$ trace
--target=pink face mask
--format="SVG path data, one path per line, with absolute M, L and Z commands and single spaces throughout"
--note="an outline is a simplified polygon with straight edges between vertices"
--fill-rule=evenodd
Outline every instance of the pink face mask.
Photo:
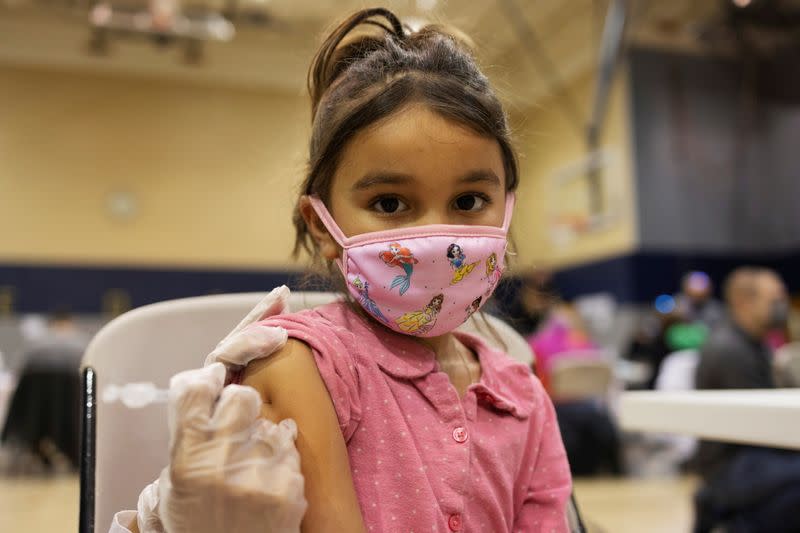
M 312 206 L 331 235 L 343 249 L 343 256 L 335 261 L 344 275 L 350 293 L 368 313 L 381 323 L 400 333 L 425 337 L 437 336 L 452 331 L 464 322 L 487 301 L 496 287 L 504 270 L 504 259 L 507 246 L 507 235 L 515 199 L 514 193 L 507 193 L 503 227 L 464 225 L 430 225 L 375 232 L 346 237 L 333 219 L 321 200 L 310 196 Z

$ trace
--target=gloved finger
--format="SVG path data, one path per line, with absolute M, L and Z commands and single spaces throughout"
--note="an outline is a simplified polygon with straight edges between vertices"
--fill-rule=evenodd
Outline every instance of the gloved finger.
M 158 513 L 159 499 L 159 481 L 157 478 L 154 482 L 144 488 L 140 493 L 137 505 L 137 522 L 140 533 L 164 533 L 164 529 Z
M 262 401 L 258 392 L 252 387 L 232 384 L 225 387 L 222 392 L 210 421 L 211 426 L 217 434 L 231 434 L 248 429 L 259 416 Z
M 287 446 L 294 446 L 294 441 L 296 440 L 298 431 L 294 419 L 285 419 L 276 424 L 269 420 L 261 420 L 253 432 L 253 437 L 268 443 L 273 448 L 283 448 Z
M 217 361 L 219 356 L 228 350 L 223 346 L 236 335 L 252 324 L 267 317 L 284 313 L 288 308 L 288 301 L 290 294 L 289 289 L 285 286 L 281 286 L 274 289 L 261 300 L 247 315 L 217 346 L 206 358 L 204 362 L 204 367 L 216 361 Z M 223 357 L 218 359 L 232 364 L 241 364 L 232 359 Z
M 223 342 L 249 325 L 270 316 L 281 314 L 285 312 L 288 306 L 288 302 L 290 291 L 285 285 L 275 288 L 262 299 L 228 335 Z
M 298 429 L 296 423 L 293 419 L 283 419 L 278 425 L 285 433 L 288 436 L 293 440 L 295 440 L 297 436 Z
M 282 328 L 256 324 L 252 324 L 240 332 L 222 342 L 209 356 L 209 360 L 218 361 L 237 366 L 245 366 L 251 361 L 268 356 L 282 348 L 286 344 L 288 337 L 287 331 Z
M 206 367 L 185 371 L 177 374 L 171 378 L 168 396 L 168 421 L 170 432 L 174 440 L 184 437 L 187 429 L 192 428 L 196 429 L 206 426 L 213 412 L 215 404 L 223 388 L 226 372 L 225 366 L 221 363 L 214 363 Z

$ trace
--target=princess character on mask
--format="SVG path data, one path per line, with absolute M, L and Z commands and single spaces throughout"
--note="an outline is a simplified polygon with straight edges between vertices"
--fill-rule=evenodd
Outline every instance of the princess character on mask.
M 466 257 L 460 245 L 453 243 L 448 246 L 446 256 L 451 266 L 454 270 L 453 277 L 450 283 L 455 284 L 461 281 L 469 274 L 473 271 L 477 262 L 466 264 Z
M 486 260 L 486 279 L 488 282 L 488 286 L 485 294 L 488 296 L 492 293 L 498 284 L 502 276 L 502 270 L 497 263 L 497 253 L 491 253 Z
M 438 294 L 431 299 L 424 309 L 407 313 L 397 319 L 397 323 L 401 331 L 408 333 L 420 335 L 429 331 L 435 325 L 437 316 L 441 310 L 444 299 L 444 294 Z
M 357 276 L 353 282 L 353 285 L 359 293 L 360 296 L 359 301 L 363 308 L 379 319 L 383 322 L 388 323 L 389 321 L 382 313 L 377 305 L 369 296 L 369 283 L 365 280 L 363 281 Z

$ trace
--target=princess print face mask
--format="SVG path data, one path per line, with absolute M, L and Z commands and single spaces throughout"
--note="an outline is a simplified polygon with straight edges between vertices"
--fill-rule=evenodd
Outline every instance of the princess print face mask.
M 496 287 L 503 273 L 508 231 L 515 201 L 514 193 L 509 192 L 506 197 L 505 215 L 502 227 L 436 224 L 369 233 L 346 237 L 319 198 L 310 196 L 311 204 L 330 234 L 342 248 L 342 257 L 335 260 L 345 278 L 349 292 L 371 316 L 391 329 L 400 333 L 424 337 L 433 337 L 452 331 L 464 322 L 486 302 Z

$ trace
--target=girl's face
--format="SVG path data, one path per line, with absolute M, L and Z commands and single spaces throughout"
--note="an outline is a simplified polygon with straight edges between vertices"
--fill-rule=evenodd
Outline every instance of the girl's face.
M 422 105 L 412 105 L 357 133 L 343 151 L 331 185 L 330 212 L 346 236 L 405 227 L 433 224 L 452 224 L 502 226 L 505 208 L 506 179 L 500 147 L 496 140 L 483 137 L 465 127 L 444 118 Z M 307 199 L 302 198 L 300 208 L 324 258 L 333 259 L 340 255 L 339 247 L 326 231 Z

